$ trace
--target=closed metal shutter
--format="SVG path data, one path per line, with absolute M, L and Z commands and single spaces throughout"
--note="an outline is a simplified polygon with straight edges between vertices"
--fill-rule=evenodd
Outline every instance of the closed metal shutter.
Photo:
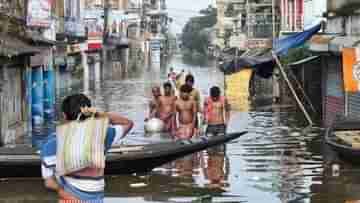
M 360 93 L 349 93 L 348 96 L 348 101 L 347 99 L 348 105 L 348 116 L 349 116 L 357 120 L 360 120 Z
M 337 115 L 343 116 L 345 113 L 345 100 L 343 82 L 342 75 L 342 71 L 341 58 L 337 56 L 330 56 L 325 58 L 324 64 L 327 68 L 326 75 L 326 83 L 325 81 L 326 87 L 325 99 L 324 120 L 324 126 L 328 126 L 332 124 L 333 120 L 335 119 Z

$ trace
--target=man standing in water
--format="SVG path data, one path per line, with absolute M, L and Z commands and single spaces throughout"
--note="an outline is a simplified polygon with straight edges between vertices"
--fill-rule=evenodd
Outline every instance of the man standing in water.
M 41 153 L 41 166 L 42 176 L 44 180 L 45 187 L 58 193 L 60 200 L 69 200 L 77 202 L 82 201 L 101 201 L 104 197 L 104 188 L 105 184 L 104 175 L 104 169 L 100 168 L 89 167 L 63 176 L 58 176 L 55 174 L 56 166 L 56 152 L 57 142 L 56 138 L 51 138 L 42 146 Z M 105 141 L 105 147 L 106 151 L 119 141 L 119 139 L 125 137 L 132 128 L 133 126 L 133 122 L 122 116 L 116 113 L 110 112 L 98 112 L 93 108 L 91 108 L 91 102 L 89 98 L 82 94 L 78 94 L 67 97 L 62 104 L 62 109 L 66 121 L 72 121 L 77 120 L 79 115 L 83 114 L 79 119 L 85 119 L 89 117 L 85 114 L 91 114 L 95 113 L 96 116 L 108 116 L 111 125 L 107 130 Z
M 153 97 L 149 104 L 149 114 L 147 118 L 144 120 L 147 120 L 153 118 L 158 118 L 159 116 L 159 100 L 161 96 L 161 91 L 159 86 L 154 86 L 152 89 L 152 95 Z
M 180 91 L 180 99 L 177 100 L 176 103 L 177 121 L 178 119 L 179 125 L 176 133 L 176 137 L 183 139 L 188 139 L 190 138 L 197 133 L 196 124 L 197 107 L 196 102 L 192 99 L 190 95 L 192 88 L 186 84 L 181 86 Z
M 223 134 L 227 131 L 226 130 L 227 125 L 230 118 L 230 107 L 225 97 L 221 96 L 221 92 L 219 87 L 215 86 L 210 88 L 210 97 L 207 98 L 204 103 L 204 116 L 205 122 L 208 126 L 207 125 L 206 133 L 212 134 L 214 135 Z
M 190 74 L 188 74 L 185 79 L 185 84 L 189 86 L 191 89 L 190 95 L 195 101 L 197 106 L 197 110 L 200 111 L 200 94 L 198 90 L 194 88 L 194 82 L 195 84 L 194 76 Z
M 165 82 L 163 86 L 164 90 L 164 95 L 159 97 L 159 103 L 158 101 L 159 106 L 158 110 L 159 118 L 160 119 L 164 122 L 165 126 L 164 132 L 171 132 L 174 136 L 174 134 L 176 130 L 176 118 L 175 103 L 177 98 L 173 95 L 173 91 L 172 86 L 169 82 Z

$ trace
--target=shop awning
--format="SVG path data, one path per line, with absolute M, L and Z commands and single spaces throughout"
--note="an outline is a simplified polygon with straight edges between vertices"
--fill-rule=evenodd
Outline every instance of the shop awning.
M 41 50 L 24 42 L 19 39 L 13 37 L 7 36 L 3 37 L 1 37 L 0 44 L 0 56 L 3 57 L 11 58 L 12 57 L 24 55 L 33 55 L 39 53 L 40 53 Z
M 289 67 L 294 67 L 304 64 L 311 62 L 320 58 L 320 56 L 312 56 L 305 58 L 295 62 L 288 64 Z
M 107 45 L 114 48 L 129 48 L 129 39 L 127 37 L 119 36 L 121 37 L 117 36 L 109 36 L 107 40 Z
M 243 56 L 237 59 L 235 59 L 230 62 L 223 65 L 222 69 L 225 74 L 230 74 L 235 73 L 243 69 L 248 68 L 254 69 L 256 74 L 262 77 L 266 78 L 271 77 L 273 70 L 275 66 L 275 62 L 272 56 L 272 51 L 278 56 L 282 56 L 286 55 L 289 49 L 298 47 L 302 45 L 321 29 L 321 24 L 319 24 L 303 32 L 294 34 L 284 38 L 275 40 L 273 43 L 273 49 L 271 50 L 261 50 L 251 55 Z
M 353 47 L 360 42 L 360 37 L 356 37 L 352 36 L 351 37 L 347 36 L 338 36 L 336 37 L 330 41 L 329 46 L 329 51 L 336 53 L 341 53 L 343 48 L 346 47 Z

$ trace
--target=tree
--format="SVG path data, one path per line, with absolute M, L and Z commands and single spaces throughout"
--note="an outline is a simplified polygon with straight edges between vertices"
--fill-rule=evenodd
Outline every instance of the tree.
M 200 10 L 200 14 L 203 16 L 199 16 L 191 18 L 186 24 L 183 29 L 182 38 L 183 46 L 191 51 L 191 52 L 196 51 L 200 53 L 205 54 L 208 46 L 209 46 L 210 42 L 209 35 L 204 32 L 202 32 L 205 28 L 209 28 L 214 26 L 216 24 L 217 20 L 217 13 L 216 9 L 209 5 L 206 9 Z

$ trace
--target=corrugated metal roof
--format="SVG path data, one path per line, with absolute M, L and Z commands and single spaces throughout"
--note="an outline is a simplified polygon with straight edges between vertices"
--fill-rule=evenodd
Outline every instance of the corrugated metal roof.
M 356 46 L 356 44 L 360 42 L 360 37 L 348 36 L 344 36 L 346 37 L 336 37 L 332 40 L 331 41 L 329 45 L 329 50 L 333 52 L 341 52 L 344 47 L 352 47 Z
M 306 58 L 305 58 L 295 62 L 289 64 L 289 66 L 295 66 L 300 65 L 305 63 L 310 62 L 319 58 L 321 56 L 311 56 Z
M 43 37 L 40 33 L 33 31 L 31 31 L 27 30 L 26 33 L 25 39 L 28 40 L 29 40 L 33 43 L 38 43 L 45 44 L 51 46 L 57 44 L 57 41 L 46 39 L 48 38 Z
M 39 53 L 40 51 L 39 49 L 27 44 L 19 39 L 7 36 L 3 37 L 2 37 L 0 41 L 0 56 L 4 57 L 8 57 L 8 58 L 21 55 L 32 55 L 36 53 Z

